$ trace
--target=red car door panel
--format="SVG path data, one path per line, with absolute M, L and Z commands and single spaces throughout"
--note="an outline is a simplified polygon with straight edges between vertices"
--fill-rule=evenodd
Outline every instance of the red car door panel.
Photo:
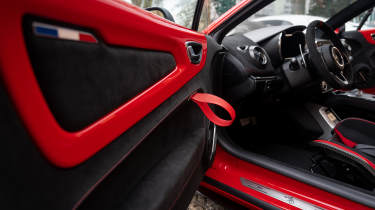
M 360 84 L 360 88 L 364 89 L 365 91 L 370 93 L 374 93 L 371 88 L 375 87 L 375 42 L 371 35 L 371 34 L 375 33 L 375 30 L 371 29 L 370 30 L 354 31 L 349 31 L 344 33 L 343 36 L 348 42 L 352 49 L 352 54 L 354 58 L 352 65 L 355 74 L 357 79 L 361 79 L 363 77 L 358 74 L 358 72 L 362 72 L 362 75 L 364 75 L 367 81 L 367 85 Z
M 375 45 L 375 29 L 368 29 L 366 30 L 361 30 L 360 33 L 362 34 L 369 44 Z
M 367 29 L 369 30 L 364 30 L 360 31 L 361 33 L 365 38 L 369 44 L 373 45 L 373 48 L 375 48 L 375 29 Z M 363 90 L 368 93 L 375 94 L 375 85 L 365 89 Z M 375 56 L 374 53 L 370 59 L 371 66 L 373 67 L 375 66 L 374 63 Z
M 132 12 L 125 12 L 126 4 L 106 2 L 86 2 L 82 1 L 69 3 L 65 1 L 53 1 L 27 1 L 21 6 L 17 4 L 8 6 L 14 9 L 3 12 L 8 16 L 3 20 L 7 33 L 3 33 L 2 54 L 3 75 L 16 106 L 21 107 L 26 104 L 29 109 L 18 109 L 31 134 L 44 153 L 51 161 L 60 166 L 65 167 L 73 166 L 81 162 L 110 142 L 157 106 L 201 70 L 205 62 L 206 50 L 206 43 L 204 35 L 197 34 L 159 19 L 138 8 L 133 8 Z M 176 63 L 175 69 L 161 80 L 142 92 L 138 91 L 137 97 L 120 100 L 111 106 L 116 109 L 89 125 L 85 124 L 85 128 L 74 132 L 66 132 L 56 122 L 40 90 L 27 54 L 23 40 L 22 28 L 20 24 L 27 13 L 32 13 L 48 17 L 53 20 L 60 20 L 82 27 L 86 27 L 100 34 L 99 40 L 103 39 L 104 44 L 118 46 L 143 48 L 153 50 L 170 52 Z M 191 64 L 186 54 L 185 41 L 196 41 L 203 45 L 202 62 L 198 65 Z M 84 65 L 88 65 L 80 58 L 73 58 Z M 70 101 L 60 98 L 61 102 L 69 105 Z M 72 42 L 68 40 L 48 40 L 46 41 Z M 45 71 L 53 71 L 50 67 L 45 65 Z M 12 48 L 13 53 L 9 53 L 8 48 Z M 50 80 L 49 75 L 45 75 L 46 80 Z M 65 71 L 74 71 L 74 69 L 65 69 Z M 132 24 L 139 21 L 143 24 Z M 76 78 L 65 78 L 70 81 Z M 62 59 L 57 53 L 56 58 Z M 104 53 L 99 48 L 98 53 Z M 47 59 L 53 59 L 52 54 Z M 15 70 L 8 72 L 7 68 Z M 116 89 L 125 92 L 129 90 Z M 50 52 L 43 49 L 46 54 Z M 26 28 L 26 33 L 31 30 Z M 110 57 L 107 62 L 112 62 Z M 97 77 L 101 76 L 92 72 Z M 68 61 L 62 60 L 62 64 Z M 122 21 L 129 19 L 133 21 Z M 45 89 L 42 83 L 41 88 Z M 91 55 L 91 51 L 86 53 Z M 37 70 L 38 73 L 43 70 Z M 59 87 L 63 89 L 67 87 Z
M 2 189 L 1 206 L 6 209 L 12 208 L 21 209 L 33 207 L 40 209 L 95 208 L 100 209 L 122 208 L 129 209 L 162 209 L 183 207 L 190 199 L 208 165 L 207 142 L 209 138 L 209 122 L 189 97 L 197 91 L 212 92 L 218 68 L 211 67 L 213 60 L 222 58 L 215 55 L 222 49 L 212 39 L 163 19 L 132 5 L 118 1 L 61 1 L 34 0 L 18 2 L 8 1 L 0 10 L 4 17 L 0 21 L 3 26 L 0 36 L 0 70 L 2 81 L 0 96 L 1 119 L 0 138 L 5 142 L 0 151 L 4 156 L 0 162 L 7 174 L 0 183 Z M 188 40 L 202 44 L 202 58 L 200 64 L 192 64 L 189 59 L 185 44 Z M 58 31 L 79 33 L 78 40 L 73 40 Z M 39 34 L 40 30 L 57 31 L 57 37 Z M 143 202 L 152 198 L 152 202 Z

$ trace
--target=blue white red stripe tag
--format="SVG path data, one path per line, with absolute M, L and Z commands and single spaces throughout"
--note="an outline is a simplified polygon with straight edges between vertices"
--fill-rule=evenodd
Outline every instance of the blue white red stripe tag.
M 98 41 L 95 36 L 89 33 L 78 30 L 47 24 L 42 23 L 38 22 L 33 22 L 32 27 L 33 25 L 33 30 L 35 35 L 40 36 L 61 39 L 69 40 L 86 42 L 93 43 L 97 43 Z

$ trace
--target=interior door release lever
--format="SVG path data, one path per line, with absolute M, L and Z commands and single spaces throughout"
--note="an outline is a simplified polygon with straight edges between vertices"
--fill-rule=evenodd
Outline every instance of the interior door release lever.
M 185 43 L 185 45 L 187 50 L 187 54 L 191 63 L 194 64 L 199 64 L 201 62 L 202 56 L 202 45 L 200 43 L 192 41 L 189 41 Z

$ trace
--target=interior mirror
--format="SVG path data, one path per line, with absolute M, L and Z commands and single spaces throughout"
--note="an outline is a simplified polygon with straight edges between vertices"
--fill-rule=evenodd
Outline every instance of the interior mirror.
M 151 12 L 155 14 L 164 18 L 173 22 L 175 22 L 175 21 L 172 15 L 167 9 L 160 7 L 148 7 L 150 8 L 146 8 L 146 10 Z

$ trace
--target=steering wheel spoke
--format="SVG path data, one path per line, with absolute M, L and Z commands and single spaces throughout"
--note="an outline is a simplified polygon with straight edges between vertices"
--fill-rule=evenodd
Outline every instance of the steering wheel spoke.
M 347 78 L 344 74 L 343 72 L 340 72 L 336 74 L 334 73 L 332 73 L 338 80 L 344 84 L 348 85 L 349 84 L 349 80 Z
M 329 85 L 336 89 L 345 89 L 350 87 L 352 82 L 351 63 L 349 57 L 349 53 L 340 40 L 337 34 L 324 22 L 317 20 L 310 23 L 307 28 L 306 35 L 306 42 L 309 52 L 309 59 L 314 69 L 318 74 L 322 80 L 326 81 Z M 318 33 L 320 37 L 316 37 Z M 324 39 L 320 38 L 324 36 Z

